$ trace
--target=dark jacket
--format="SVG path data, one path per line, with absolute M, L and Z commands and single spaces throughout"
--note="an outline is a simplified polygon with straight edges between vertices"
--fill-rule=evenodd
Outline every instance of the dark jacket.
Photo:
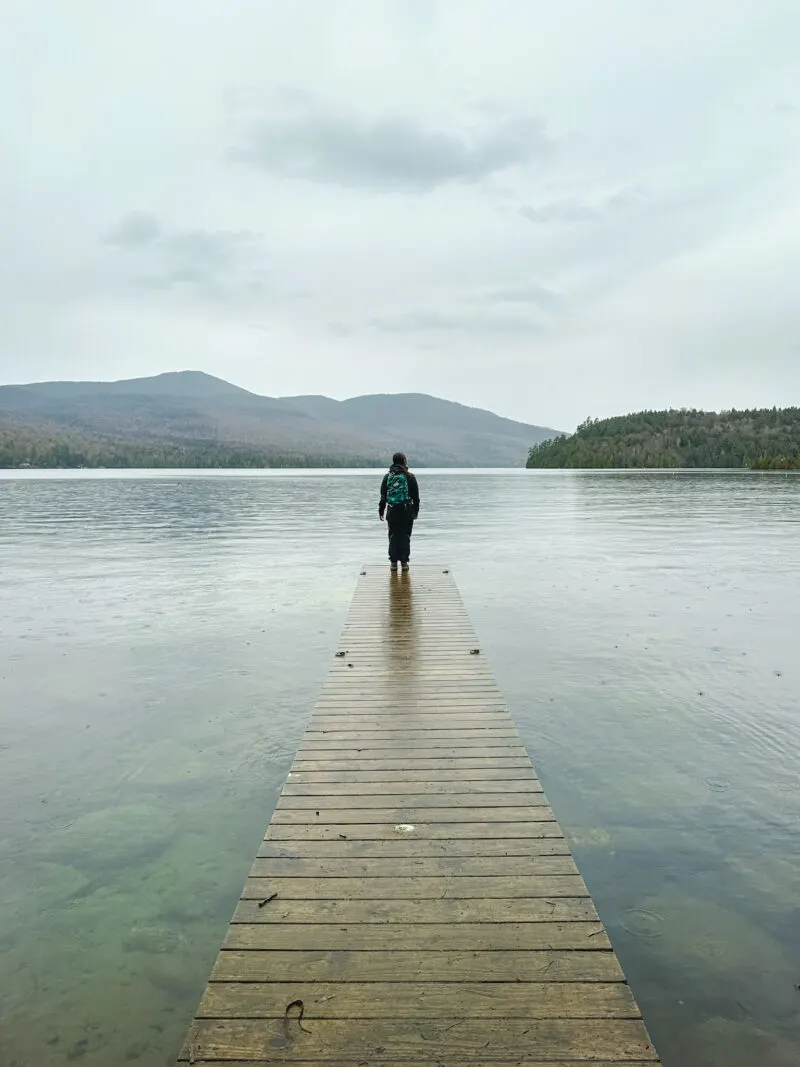
M 381 519 L 383 518 L 387 507 L 387 485 L 389 474 L 399 472 L 405 473 L 407 477 L 409 494 L 411 502 L 412 515 L 415 520 L 418 516 L 420 507 L 420 498 L 418 485 L 416 477 L 401 465 L 393 464 L 383 479 L 381 486 L 381 490 L 379 506 L 379 515 Z

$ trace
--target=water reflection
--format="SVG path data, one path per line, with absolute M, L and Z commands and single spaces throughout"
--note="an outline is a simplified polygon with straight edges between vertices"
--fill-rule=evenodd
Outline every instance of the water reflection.
M 384 645 L 386 657 L 390 667 L 395 675 L 398 695 L 408 693 L 408 688 L 418 671 L 418 658 L 420 619 L 415 609 L 413 590 L 414 583 L 410 572 L 390 572 L 389 589 L 389 640 Z

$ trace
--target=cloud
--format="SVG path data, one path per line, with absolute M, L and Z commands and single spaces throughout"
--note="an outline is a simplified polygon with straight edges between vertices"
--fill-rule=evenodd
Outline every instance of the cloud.
M 623 188 L 612 194 L 591 202 L 573 197 L 548 202 L 538 207 L 520 206 L 519 213 L 533 223 L 575 223 L 595 221 L 612 214 L 635 210 L 648 202 L 648 197 L 643 191 L 636 188 Z
M 134 211 L 123 217 L 118 224 L 110 229 L 104 238 L 108 244 L 134 249 L 153 244 L 161 236 L 161 227 L 156 217 L 146 212 Z
M 530 117 L 507 117 L 476 133 L 426 127 L 420 120 L 406 117 L 386 117 L 363 121 L 352 116 L 307 112 L 280 120 L 266 119 L 258 122 L 231 155 L 266 172 L 311 182 L 358 188 L 428 190 L 450 183 L 474 183 L 496 173 L 546 156 L 552 146 L 540 122 Z
M 473 335 L 536 334 L 541 333 L 542 327 L 540 323 L 524 316 L 513 316 L 479 312 L 457 314 L 453 313 L 449 314 L 422 310 L 395 315 L 374 317 L 369 321 L 369 325 L 377 331 L 390 334 L 444 334 L 461 333 Z
M 210 297 L 230 297 L 234 290 L 258 288 L 263 280 L 261 237 L 249 231 L 239 231 L 167 228 L 153 215 L 138 210 L 126 215 L 104 234 L 104 243 L 122 249 L 135 266 L 129 275 L 137 286 L 147 289 L 166 291 L 185 288 Z
M 339 338 L 346 338 L 351 336 L 355 332 L 354 327 L 342 322 L 331 322 L 329 325 L 329 329 L 332 335 Z
M 485 295 L 482 299 L 487 303 L 513 303 L 528 304 L 549 312 L 555 311 L 561 308 L 565 302 L 563 296 L 553 290 L 539 284 L 529 284 L 517 287 L 513 286 L 495 289 Z

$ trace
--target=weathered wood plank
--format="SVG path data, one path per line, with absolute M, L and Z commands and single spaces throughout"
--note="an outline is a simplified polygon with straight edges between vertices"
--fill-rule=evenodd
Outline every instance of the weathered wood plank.
M 514 769 L 530 769 L 532 765 L 528 757 L 465 757 L 429 758 L 421 758 L 417 757 L 376 759 L 367 757 L 356 758 L 297 760 L 293 765 L 294 771 L 358 770 L 368 766 L 376 770 L 403 770 L 407 768 L 421 770 L 469 770 L 489 768 Z
M 456 845 L 464 840 L 501 841 L 508 839 L 562 838 L 563 834 L 555 818 L 544 822 L 482 823 L 478 822 L 456 823 L 415 823 L 412 829 L 403 824 L 381 823 L 329 823 L 276 825 L 273 821 L 267 829 L 265 839 L 269 841 L 313 840 L 323 841 L 348 840 L 405 840 L 419 842 L 430 840 L 440 842 L 451 841 Z
M 529 762 L 525 748 L 518 744 L 509 744 L 504 746 L 488 745 L 473 747 L 448 747 L 442 748 L 393 746 L 377 749 L 370 747 L 366 743 L 343 749 L 335 746 L 314 746 L 313 749 L 301 748 L 295 758 L 293 767 L 309 762 L 331 762 L 341 760 L 354 760 L 379 765 L 386 761 L 411 760 L 482 759 L 500 758 L 505 759 L 524 759 Z
M 417 1019 L 423 1002 L 427 1018 L 453 1020 L 456 1004 L 459 1017 L 512 1019 L 547 1018 L 639 1018 L 640 1014 L 629 989 L 624 983 L 574 983 L 562 988 L 558 985 L 539 983 L 532 989 L 518 983 L 378 983 L 356 984 L 323 982 L 297 986 L 275 983 L 211 983 L 198 1010 L 198 1017 L 226 1019 L 243 1018 L 284 1019 L 286 1005 L 297 999 L 303 999 L 305 1020 L 345 1018 L 352 1019 Z
M 505 900 L 491 899 L 453 900 L 447 899 L 408 900 L 332 901 L 285 900 L 278 898 L 266 905 L 255 899 L 243 899 L 238 902 L 232 922 L 238 923 L 454 923 L 597 922 L 597 915 L 590 897 L 574 898 L 529 898 Z
M 507 716 L 509 712 L 505 703 L 493 694 L 463 692 L 442 694 L 417 693 L 405 692 L 361 698 L 352 693 L 321 694 L 316 707 L 319 712 L 326 713 L 331 709 L 350 711 L 357 715 L 388 714 L 398 718 L 405 713 L 412 714 L 421 712 L 441 716 L 445 714 L 456 714 L 461 708 L 467 713 L 485 712 Z
M 441 823 L 476 822 L 515 822 L 554 821 L 555 817 L 548 806 L 529 806 L 495 808 L 478 806 L 461 808 L 453 807 L 415 807 L 364 809 L 353 810 L 340 809 L 276 810 L 272 820 L 275 825 L 319 824 L 326 823 L 366 823 L 375 822 L 414 826 L 417 822 L 434 821 Z
M 522 923 L 369 924 L 358 922 L 343 926 L 336 924 L 231 924 L 223 943 L 223 949 L 237 950 L 390 951 L 422 951 L 436 949 L 456 951 L 517 950 L 578 950 L 589 951 L 610 950 L 610 943 L 601 924 L 573 922 L 560 924 L 552 922 Z
M 507 707 L 482 695 L 461 694 L 452 696 L 439 694 L 438 696 L 379 697 L 373 699 L 356 700 L 352 697 L 337 695 L 321 698 L 316 706 L 317 712 L 316 718 L 347 715 L 356 724 L 368 719 L 404 724 L 416 717 L 434 718 L 440 723 L 450 723 L 465 716 L 502 717 L 505 722 L 509 714 Z
M 356 878 L 249 877 L 243 891 L 243 897 L 265 899 L 276 891 L 281 899 L 336 899 L 345 900 L 382 899 L 438 899 L 568 897 L 589 895 L 580 875 L 545 875 L 529 874 L 521 876 L 465 876 Z
M 451 732 L 449 736 L 435 737 L 420 734 L 415 737 L 370 736 L 354 735 L 348 738 L 314 737 L 303 742 L 297 751 L 297 758 L 314 758 L 319 755 L 328 756 L 340 753 L 374 753 L 378 756 L 388 753 L 392 755 L 410 752 L 415 755 L 428 754 L 435 756 L 457 749 L 462 751 L 468 748 L 474 750 L 476 755 L 486 751 L 490 754 L 502 749 L 508 754 L 510 750 L 517 754 L 524 749 L 518 736 L 513 735 L 485 737 L 459 737 Z
M 322 800 L 317 796 L 280 795 L 277 806 L 279 810 L 330 809 L 334 808 L 361 809 L 393 808 L 404 806 L 419 808 L 450 808 L 483 806 L 488 807 L 516 807 L 523 803 L 532 806 L 546 806 L 547 802 L 543 792 L 529 793 L 522 796 L 515 792 L 502 793 L 476 792 L 467 793 L 417 792 L 410 794 L 399 793 L 339 794 L 332 785 L 329 794 Z
M 402 694 L 405 700 L 423 699 L 430 700 L 438 696 L 459 699 L 468 696 L 479 698 L 492 698 L 498 694 L 494 681 L 471 680 L 454 677 L 450 680 L 416 679 L 403 679 Z M 340 697 L 352 701 L 369 702 L 383 698 L 393 700 L 397 694 L 399 686 L 397 676 L 371 679 L 355 672 L 350 676 L 354 680 L 350 683 L 344 678 L 333 683 L 326 683 L 321 691 L 324 698 Z
M 446 796 L 450 797 L 479 794 L 490 794 L 502 787 L 505 796 L 520 794 L 542 794 L 542 785 L 537 779 L 505 780 L 476 780 L 464 779 L 456 782 L 427 781 L 401 781 L 331 782 L 287 783 L 280 796 L 287 798 L 322 796 L 336 798 L 383 794 L 430 795 Z
M 620 982 L 625 979 L 614 953 L 609 951 L 527 951 L 475 952 L 439 951 L 390 953 L 338 951 L 327 952 L 297 951 L 276 951 L 221 951 L 210 975 L 213 981 L 261 981 L 284 982 L 299 981 L 366 982 L 378 981 L 451 982 L 477 982 L 494 981 L 517 982 Z
M 301 1027 L 296 1015 L 292 1020 L 196 1020 L 187 1040 L 194 1045 L 195 1058 L 227 1056 L 240 1058 L 271 1057 L 274 1062 L 321 1062 L 349 1056 L 353 1064 L 367 1057 L 374 1059 L 378 1047 L 383 1059 L 421 1057 L 429 1064 L 442 1057 L 456 1055 L 469 1056 L 490 1046 L 495 1056 L 501 1053 L 508 1058 L 523 1049 L 534 1049 L 539 1057 L 581 1060 L 656 1060 L 656 1053 L 640 1020 L 632 1019 L 501 1019 L 460 1019 L 457 1026 L 433 1020 L 410 1026 L 403 1019 L 358 1020 L 319 1019 L 313 1027 Z
M 365 730 L 388 731 L 404 730 L 413 732 L 416 737 L 420 731 L 485 729 L 489 728 L 516 729 L 507 708 L 499 705 L 470 704 L 464 707 L 452 707 L 442 712 L 439 707 L 403 707 L 396 704 L 381 708 L 347 705 L 343 707 L 338 704 L 334 706 L 318 705 L 309 722 L 309 730 L 314 731 L 331 728 L 355 732 Z
M 489 858 L 493 857 L 570 856 L 569 846 L 563 837 L 531 837 L 527 838 L 422 840 L 412 835 L 412 839 L 404 839 L 395 834 L 395 839 L 365 840 L 350 839 L 346 833 L 336 835 L 336 839 L 326 841 L 289 839 L 282 841 L 265 840 L 259 849 L 257 858 L 287 858 L 291 857 L 320 859 L 325 857 L 370 859 L 375 858 L 475 857 Z
M 464 878 L 478 876 L 512 877 L 532 874 L 549 875 L 573 875 L 578 873 L 572 855 L 538 856 L 458 856 L 454 857 L 420 856 L 413 858 L 385 858 L 363 859 L 353 857 L 321 858 L 255 858 L 250 873 L 251 877 L 268 878 L 332 878 L 353 879 L 455 876 Z
M 323 729 L 316 730 L 311 727 L 306 731 L 302 747 L 307 747 L 324 742 L 329 743 L 338 742 L 349 747 L 358 742 L 377 742 L 384 743 L 407 742 L 417 745 L 428 744 L 433 745 L 439 742 L 452 743 L 455 739 L 462 748 L 469 742 L 492 743 L 497 739 L 510 740 L 519 744 L 519 736 L 516 730 L 510 726 L 503 728 L 472 729 L 461 727 L 442 728 L 436 727 L 423 732 L 388 726 L 380 730 L 372 729 L 358 729 L 352 726 L 349 730 L 339 729 Z
M 395 782 L 428 782 L 433 777 L 430 770 L 395 768 L 388 770 L 367 767 L 359 770 L 344 771 L 340 770 L 290 771 L 287 780 L 292 783 L 323 782 L 359 783 L 380 782 L 388 783 Z M 467 768 L 463 769 L 445 768 L 438 768 L 435 773 L 435 778 L 442 783 L 450 782 L 455 783 L 481 781 L 500 783 L 515 781 L 537 781 L 536 777 L 531 765 L 518 768 Z
M 373 733 L 383 733 L 388 734 L 413 732 L 415 738 L 424 739 L 430 732 L 446 730 L 452 732 L 463 731 L 502 729 L 504 720 L 480 715 L 475 717 L 418 715 L 397 717 L 377 718 L 372 714 L 367 716 L 345 715 L 336 715 L 312 718 L 308 728 L 313 731 L 350 729 L 354 735 Z
M 576 1061 L 544 1061 L 538 1058 L 518 1055 L 511 1060 L 480 1059 L 448 1058 L 446 1067 L 576 1067 Z M 275 1059 L 224 1060 L 202 1058 L 202 1060 L 195 1058 L 195 1063 L 202 1063 L 203 1067 L 275 1067 Z M 653 1061 L 644 1062 L 627 1060 L 623 1061 L 593 1060 L 590 1067 L 653 1067 Z M 417 1059 L 413 1062 L 392 1059 L 388 1067 L 428 1067 L 424 1060 Z M 353 1061 L 327 1060 L 324 1067 L 353 1067 Z M 362 1061 L 362 1067 L 370 1062 Z M 307 1063 L 302 1067 L 313 1067 Z

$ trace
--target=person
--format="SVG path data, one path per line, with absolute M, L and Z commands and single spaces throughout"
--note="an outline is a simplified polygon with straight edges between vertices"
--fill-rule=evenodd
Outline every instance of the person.
M 393 457 L 391 465 L 381 484 L 379 508 L 379 519 L 387 521 L 389 540 L 389 558 L 392 569 L 396 571 L 399 563 L 404 572 L 409 570 L 410 552 L 410 542 L 414 521 L 418 517 L 420 506 L 420 496 L 416 477 L 409 471 L 407 458 L 404 453 L 396 452 Z

